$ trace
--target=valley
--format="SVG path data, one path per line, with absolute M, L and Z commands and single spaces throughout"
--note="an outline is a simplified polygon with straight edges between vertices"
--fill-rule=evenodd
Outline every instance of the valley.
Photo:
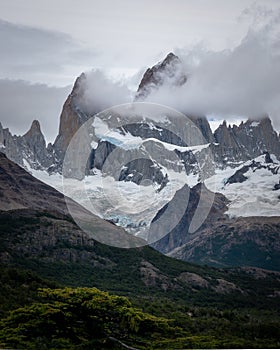
M 0 124 L 0 226 L 1 316 L 0 343 L 3 348 L 50 349 L 174 349 L 199 348 L 279 348 L 280 248 L 280 137 L 267 114 L 235 125 L 224 122 L 213 132 L 207 117 L 176 110 L 153 102 L 153 97 L 163 88 L 178 89 L 188 84 L 190 79 L 179 57 L 170 52 L 163 60 L 145 71 L 131 102 L 104 109 L 94 101 L 92 72 L 83 73 L 77 78 L 61 112 L 57 137 L 54 142 L 47 145 L 39 122 L 35 120 L 23 136 L 14 135 Z

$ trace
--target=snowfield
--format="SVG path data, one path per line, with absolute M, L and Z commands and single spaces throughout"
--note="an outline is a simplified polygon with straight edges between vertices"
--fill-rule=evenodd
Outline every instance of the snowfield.
M 277 191 L 273 190 L 275 184 L 279 183 L 280 177 L 280 163 L 275 156 L 271 156 L 274 164 L 265 164 L 265 156 L 261 156 L 254 159 L 255 162 L 259 162 L 264 168 L 258 169 L 250 169 L 244 174 L 248 179 L 241 183 L 225 184 L 228 178 L 232 176 L 237 170 L 242 168 L 243 166 L 252 164 L 252 161 L 248 161 L 237 168 L 233 169 L 229 167 L 224 170 L 217 170 L 214 176 L 206 180 L 206 186 L 211 190 L 215 190 L 223 194 L 231 201 L 227 214 L 231 216 L 243 217 L 258 216 L 280 216 L 280 190 Z M 270 169 L 274 169 L 275 173 L 274 175 Z
M 111 221 L 124 228 L 128 231 L 144 238 L 145 230 L 149 227 L 152 220 L 159 210 L 172 199 L 177 190 L 187 184 L 192 187 L 198 183 L 198 175 L 187 175 L 184 171 L 178 172 L 162 167 L 162 171 L 168 175 L 169 183 L 159 192 L 159 185 L 151 183 L 146 186 L 140 186 L 132 182 L 116 181 L 113 177 L 105 176 L 100 170 L 94 169 L 94 175 L 86 176 L 83 181 L 74 180 L 63 182 L 62 175 L 58 174 L 49 175 L 46 171 L 33 170 L 25 159 L 24 165 L 32 175 L 70 197 L 98 216 Z M 229 216 L 245 217 L 254 216 L 280 216 L 280 190 L 274 190 L 274 186 L 280 182 L 280 162 L 272 155 L 273 163 L 269 164 L 265 163 L 265 156 L 261 156 L 253 160 L 242 164 L 236 168 L 217 169 L 214 175 L 205 181 L 206 187 L 212 191 L 224 194 L 230 201 L 229 208 L 227 212 Z M 160 142 L 168 151 L 178 149 L 199 152 L 210 145 L 209 144 L 192 147 L 180 147 L 154 139 L 143 140 L 139 137 L 135 137 L 128 133 L 123 135 L 118 131 L 107 130 L 102 120 L 97 122 L 98 135 L 103 139 L 108 138 L 122 147 L 139 147 L 149 141 Z M 229 178 L 245 165 L 251 166 L 252 162 L 259 163 L 261 168 L 251 168 L 244 174 L 247 178 L 243 183 L 226 183 Z
M 169 181 L 165 187 L 160 191 L 158 190 L 160 186 L 154 183 L 147 186 L 139 186 L 133 182 L 117 181 L 112 177 L 108 176 L 103 176 L 102 172 L 96 169 L 94 171 L 94 175 L 87 176 L 81 181 L 72 179 L 64 182 L 62 175 L 58 174 L 49 175 L 46 171 L 35 170 L 28 167 L 32 175 L 73 199 L 101 218 L 112 221 L 118 225 L 124 227 L 127 231 L 144 238 L 144 231 L 149 227 L 152 220 L 159 210 L 172 199 L 176 192 L 186 183 L 191 187 L 195 185 L 198 181 L 198 175 L 187 175 L 183 172 L 179 173 L 171 170 L 163 169 L 168 175 Z

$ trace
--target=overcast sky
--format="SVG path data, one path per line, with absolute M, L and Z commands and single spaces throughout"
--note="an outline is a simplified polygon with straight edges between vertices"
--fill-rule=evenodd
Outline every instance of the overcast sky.
M 242 59 L 253 64 L 262 51 L 262 56 L 250 71 L 250 76 L 254 77 L 257 71 L 263 71 L 250 84 L 255 85 L 264 79 L 266 84 L 261 91 L 256 91 L 256 85 L 251 92 L 249 86 L 242 90 L 243 94 L 248 94 L 253 106 L 267 90 L 268 96 L 260 107 L 264 106 L 274 111 L 273 122 L 277 125 L 277 106 L 276 99 L 280 100 L 277 83 L 280 79 L 280 73 L 277 69 L 274 75 L 271 68 L 278 67 L 275 63 L 279 57 L 279 39 L 280 7 L 279 0 L 175 0 L 171 1 L 155 0 L 47 0 L 0 0 L 0 43 L 1 47 L 0 64 L 0 120 L 4 126 L 10 127 L 13 133 L 24 133 L 34 118 L 39 119 L 48 141 L 53 141 L 57 131 L 59 115 L 64 101 L 76 77 L 83 71 L 99 68 L 114 79 L 129 78 L 127 84 L 135 86 L 145 68 L 154 64 L 171 51 L 181 54 L 184 58 L 201 60 L 202 64 L 197 74 L 202 75 L 206 65 L 212 64 L 218 75 L 219 61 L 222 65 L 222 74 L 234 67 L 236 76 L 243 75 L 246 66 L 242 65 Z M 210 113 L 227 113 L 224 103 L 222 108 L 215 108 L 212 102 Z M 235 109 L 232 103 L 229 113 L 243 113 L 246 108 Z M 212 78 L 203 83 L 203 88 L 208 88 Z M 236 97 L 233 104 L 244 103 Z M 233 79 L 230 74 L 226 74 L 228 81 Z M 242 79 L 236 79 L 236 84 L 242 83 Z M 261 42 L 268 42 L 267 46 L 261 46 Z M 247 113 L 251 113 L 246 103 Z M 247 56 L 241 56 L 244 51 Z M 265 74 L 268 70 L 269 78 Z

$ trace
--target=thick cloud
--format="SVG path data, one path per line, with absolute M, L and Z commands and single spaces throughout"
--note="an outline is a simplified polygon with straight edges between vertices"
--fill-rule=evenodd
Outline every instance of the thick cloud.
M 37 119 L 40 121 L 43 132 L 48 141 L 53 141 L 58 131 L 59 116 L 64 102 L 72 87 L 56 88 L 58 87 L 51 87 L 41 84 L 31 84 L 25 81 L 16 81 L 1 79 L 0 82 L 0 95 L 1 117 L 0 119 L 3 127 L 9 127 L 12 133 L 21 135 L 27 131 L 31 124 L 32 120 Z
M 83 96 L 83 100 L 81 101 L 83 110 L 90 114 L 94 114 L 98 111 L 120 104 L 131 102 L 133 97 L 131 90 L 127 86 L 122 83 L 118 81 L 114 81 L 106 76 L 102 71 L 98 70 L 94 70 L 86 73 L 86 78 L 84 87 L 85 91 Z
M 216 51 L 207 48 L 203 45 L 197 45 L 192 49 L 178 49 L 174 52 L 181 58 L 188 76 L 188 82 L 181 88 L 171 87 L 167 84 L 150 96 L 149 101 L 161 103 L 192 114 L 204 114 L 232 121 L 244 116 L 258 116 L 264 113 L 269 113 L 273 120 L 276 128 L 280 131 L 280 33 L 279 29 L 280 15 L 274 10 L 255 5 L 243 11 L 238 21 L 251 21 L 251 28 L 238 45 L 231 49 Z M 57 133 L 60 113 L 64 101 L 71 87 L 61 88 L 53 88 L 43 84 L 35 85 L 26 81 L 39 81 L 64 85 L 74 82 L 75 77 L 85 70 L 97 66 L 96 61 L 103 59 L 107 72 L 120 60 L 126 69 L 131 66 L 140 68 L 146 61 L 142 59 L 150 51 L 145 40 L 145 46 L 139 45 L 133 34 L 132 40 L 141 52 L 136 51 L 130 40 L 126 42 L 130 49 L 124 49 L 123 42 L 114 40 L 114 45 L 123 52 L 121 56 L 112 55 L 112 44 L 103 39 L 107 47 L 99 56 L 96 52 L 84 49 L 68 34 L 9 23 L 0 20 L 0 39 L 1 51 L 0 60 L 2 76 L 0 83 L 0 120 L 4 126 L 8 126 L 16 133 L 24 133 L 33 119 L 40 119 L 42 128 L 49 141 L 53 140 Z M 131 90 L 123 84 L 112 81 L 98 70 L 87 74 L 88 78 L 84 104 L 89 111 L 94 111 L 96 104 L 101 109 L 133 100 Z M 143 71 L 141 70 L 127 82 L 127 86 L 135 88 L 140 81 Z M 174 40 L 176 34 L 162 49 L 166 53 L 172 49 L 171 42 L 180 46 L 181 42 Z M 109 21 L 105 27 L 94 23 L 94 28 L 116 31 L 116 27 Z M 107 32 L 97 31 L 94 38 L 102 38 Z M 160 39 L 164 38 L 164 31 L 160 31 Z M 149 60 L 154 64 L 154 53 Z M 10 80 L 4 78 L 27 80 L 25 81 Z M 143 23 L 141 19 L 139 28 L 143 29 Z M 181 27 L 186 30 L 184 20 Z M 75 67 L 70 74 L 69 67 Z M 151 40 L 153 45 L 157 40 Z M 135 59 L 136 52 L 139 57 Z M 148 29 L 149 39 L 151 34 Z M 110 35 L 110 40 L 115 37 Z
M 263 25 L 251 28 L 239 45 L 232 49 L 216 52 L 198 46 L 192 50 L 176 50 L 183 62 L 188 76 L 188 82 L 182 87 L 172 87 L 168 83 L 150 96 L 149 101 L 165 104 L 186 112 L 194 114 L 200 114 L 213 115 L 229 119 L 238 116 L 257 117 L 267 113 L 272 117 L 275 127 L 280 130 L 280 91 L 279 87 L 280 77 L 280 13 L 274 13 L 273 17 Z

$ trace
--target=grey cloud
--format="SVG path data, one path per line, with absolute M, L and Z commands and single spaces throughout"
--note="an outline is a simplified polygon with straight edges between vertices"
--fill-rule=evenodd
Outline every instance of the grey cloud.
M 78 64 L 79 65 L 88 64 L 92 57 L 96 56 L 97 52 L 85 49 L 74 40 L 70 35 L 58 32 L 14 24 L 0 20 L 0 40 L 1 50 L 0 61 L 2 73 L 2 78 L 19 78 L 28 80 L 32 80 L 32 76 L 41 77 L 50 73 L 54 73 L 59 74 L 63 71 L 65 66 Z
M 64 102 L 71 89 L 70 86 L 62 88 L 52 87 L 42 84 L 31 84 L 25 81 L 17 81 L 2 79 L 0 79 L 0 99 L 1 111 L 0 120 L 3 127 L 9 127 L 12 133 L 20 135 L 26 132 L 34 119 L 38 119 L 40 121 L 43 132 L 48 141 L 53 141 L 58 131 L 59 116 Z
M 272 118 L 276 128 L 280 130 L 280 91 L 279 87 L 280 77 L 280 43 L 279 14 L 275 13 L 272 19 L 262 27 L 257 29 L 251 28 L 239 45 L 231 50 L 216 52 L 200 47 L 188 51 L 180 50 L 177 53 L 183 61 L 189 78 L 186 84 L 182 87 L 172 88 L 167 84 L 150 96 L 150 101 L 169 105 L 187 113 L 198 114 L 214 115 L 229 119 L 238 116 L 257 117 L 267 112 Z
M 274 11 L 272 8 L 256 2 L 255 2 L 248 7 L 244 9 L 238 17 L 237 19 L 239 22 L 248 21 L 252 24 L 250 25 L 255 27 L 260 25 L 261 27 L 267 21 L 269 22 L 274 13 Z
M 106 77 L 104 73 L 100 70 L 94 70 L 86 73 L 86 78 L 84 85 L 85 91 L 81 102 L 84 110 L 91 114 L 95 113 L 98 111 L 120 104 L 127 103 L 132 101 L 132 94 L 128 87 L 124 84 L 120 82 L 112 80 Z

